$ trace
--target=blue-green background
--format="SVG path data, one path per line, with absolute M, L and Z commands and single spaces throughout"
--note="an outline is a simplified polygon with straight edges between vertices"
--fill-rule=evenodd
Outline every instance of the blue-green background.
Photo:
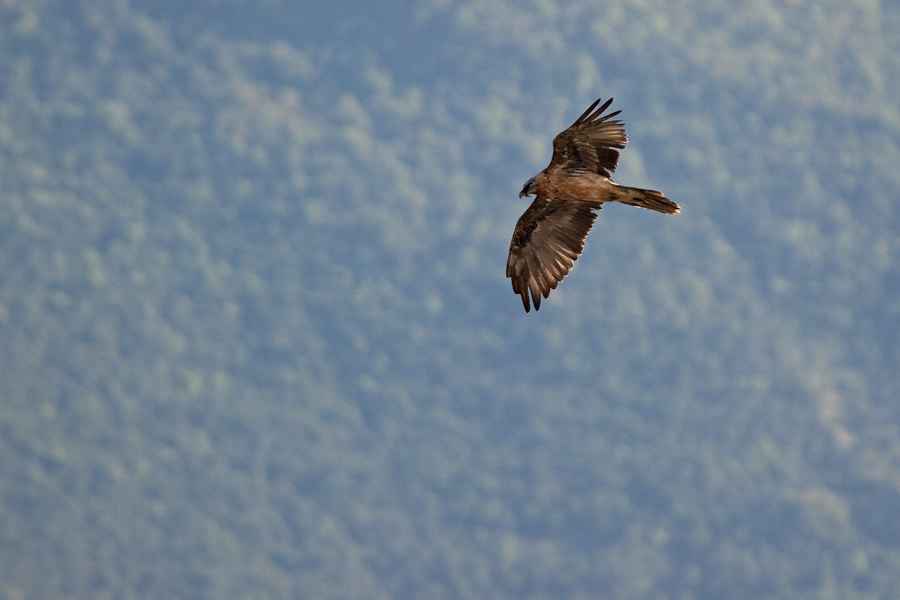
M 262 0 L 6 0 L 0 3 L 0 596 L 3 600 L 176 598 L 271 599 L 875 599 L 900 597 L 900 7 L 889 0 L 622 0 L 440 0 L 381 2 Z M 624 184 L 660 189 L 684 208 L 675 218 L 614 204 L 601 213 L 575 270 L 537 313 L 525 314 L 504 273 L 509 237 L 526 204 L 516 193 L 550 159 L 550 140 L 597 98 L 614 96 L 631 138 L 615 177 Z

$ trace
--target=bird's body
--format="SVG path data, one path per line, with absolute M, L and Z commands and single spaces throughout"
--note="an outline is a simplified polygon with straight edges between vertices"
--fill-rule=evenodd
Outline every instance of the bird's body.
M 506 276 L 511 278 L 514 292 L 521 295 L 526 312 L 530 312 L 529 294 L 537 311 L 540 307 L 541 297 L 546 298 L 571 269 L 584 248 L 584 242 L 603 203 L 616 201 L 669 214 L 680 213 L 680 207 L 659 192 L 617 185 L 609 176 L 616 169 L 620 149 L 628 142 L 621 122 L 609 120 L 621 111 L 601 116 L 611 103 L 611 98 L 595 111 L 599 98 L 576 122 L 553 140 L 554 152 L 549 166 L 527 182 L 518 196 L 536 195 L 535 200 L 517 222 L 511 243 Z
M 556 198 L 561 200 L 578 201 L 606 201 L 610 196 L 615 194 L 616 185 L 607 177 L 591 172 L 586 172 L 579 176 L 554 177 L 543 171 L 533 178 L 536 194 Z

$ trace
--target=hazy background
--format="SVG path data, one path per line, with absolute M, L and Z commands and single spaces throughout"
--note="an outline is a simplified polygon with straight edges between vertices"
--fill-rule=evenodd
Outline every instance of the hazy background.
M 900 597 L 900 130 L 900 4 L 879 0 L 363 1 L 227 0 L 1 0 L 0 5 L 0 599 L 175 599 L 868 599 Z M 684 208 L 675 218 L 616 204 L 603 210 L 574 271 L 538 312 L 526 315 L 504 274 L 509 237 L 527 202 L 515 196 L 526 179 L 548 164 L 552 138 L 597 98 L 614 96 L 631 139 L 616 177 L 621 183 L 660 189 Z

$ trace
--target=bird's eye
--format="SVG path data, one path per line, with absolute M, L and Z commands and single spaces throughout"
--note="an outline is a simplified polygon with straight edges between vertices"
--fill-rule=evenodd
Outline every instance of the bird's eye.
M 525 183 L 520 193 L 520 197 L 522 195 L 527 195 L 531 193 L 531 190 L 534 183 L 534 179 L 532 178 Z

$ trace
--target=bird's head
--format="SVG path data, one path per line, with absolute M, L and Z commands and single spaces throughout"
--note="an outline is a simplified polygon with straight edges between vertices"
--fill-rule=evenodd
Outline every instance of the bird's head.
M 535 187 L 534 182 L 534 178 L 530 178 L 525 184 L 519 194 L 519 198 L 522 198 L 524 196 L 530 196 L 534 191 Z

